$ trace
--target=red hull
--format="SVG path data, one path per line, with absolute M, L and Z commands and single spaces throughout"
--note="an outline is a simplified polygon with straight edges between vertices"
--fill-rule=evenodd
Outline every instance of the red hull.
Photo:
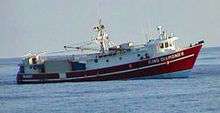
M 192 69 L 198 55 L 203 44 L 199 44 L 194 46 L 177 52 L 172 54 L 155 58 L 149 59 L 144 59 L 137 62 L 110 67 L 92 70 L 79 71 L 71 72 L 67 72 L 64 76 L 66 77 L 62 77 L 57 73 L 52 73 L 32 74 L 28 74 L 18 73 L 17 76 L 17 83 L 40 83 L 61 82 L 73 82 L 94 81 L 98 81 L 115 80 L 119 80 L 135 78 L 144 77 L 150 77 L 152 78 L 157 75 L 175 72 Z

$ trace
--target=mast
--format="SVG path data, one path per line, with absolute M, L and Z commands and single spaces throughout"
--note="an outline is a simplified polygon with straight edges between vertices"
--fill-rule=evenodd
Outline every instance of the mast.
M 99 19 L 98 25 L 94 27 L 94 29 L 97 33 L 97 35 L 95 39 L 96 41 L 100 46 L 100 52 L 102 53 L 106 53 L 104 52 L 108 51 L 108 49 L 111 45 L 111 43 L 109 39 L 108 35 L 105 31 L 105 27 L 102 23 L 101 25 L 101 19 Z

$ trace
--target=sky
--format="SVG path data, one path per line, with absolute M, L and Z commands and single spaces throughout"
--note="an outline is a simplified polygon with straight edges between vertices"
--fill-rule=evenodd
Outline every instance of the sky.
M 13 57 L 20 57 L 30 52 L 51 51 L 62 50 L 64 45 L 86 41 L 91 39 L 94 34 L 92 29 L 97 23 L 99 18 L 101 18 L 112 40 L 118 44 L 121 43 L 131 41 L 139 43 L 145 43 L 153 34 L 156 29 L 156 26 L 161 25 L 167 30 L 174 33 L 180 40 L 181 44 L 193 43 L 202 40 L 206 41 L 204 46 L 209 47 L 219 46 L 220 42 L 219 38 L 220 34 L 220 13 L 219 0 L 0 0 L 0 58 Z

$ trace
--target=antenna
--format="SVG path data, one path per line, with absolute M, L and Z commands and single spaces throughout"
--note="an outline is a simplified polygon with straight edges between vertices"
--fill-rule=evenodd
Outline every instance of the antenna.
M 101 19 L 101 1 L 103 0 L 98 0 L 97 13 L 97 18 Z
M 146 31 L 144 31 L 145 35 L 146 42 L 147 41 L 148 41 L 150 37 L 151 33 L 150 35 L 150 31 L 149 22 L 147 20 L 145 24 L 146 24 Z
M 145 33 L 145 38 L 147 42 L 148 40 L 148 33 Z
M 157 29 L 158 30 L 160 35 L 162 34 L 162 26 L 158 26 Z
M 100 27 L 101 23 L 101 18 L 99 18 L 99 22 L 98 24 Z

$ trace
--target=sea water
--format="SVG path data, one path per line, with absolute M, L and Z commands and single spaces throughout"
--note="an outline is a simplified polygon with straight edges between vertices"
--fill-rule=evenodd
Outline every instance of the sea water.
M 17 59 L 0 59 L 0 113 L 192 113 L 196 112 L 201 113 L 220 113 L 220 48 L 206 48 L 202 50 L 189 78 L 173 79 L 154 79 L 132 80 L 93 82 L 69 83 L 61 83 L 39 84 L 17 85 L 15 80 L 16 80 L 17 65 L 18 61 Z

